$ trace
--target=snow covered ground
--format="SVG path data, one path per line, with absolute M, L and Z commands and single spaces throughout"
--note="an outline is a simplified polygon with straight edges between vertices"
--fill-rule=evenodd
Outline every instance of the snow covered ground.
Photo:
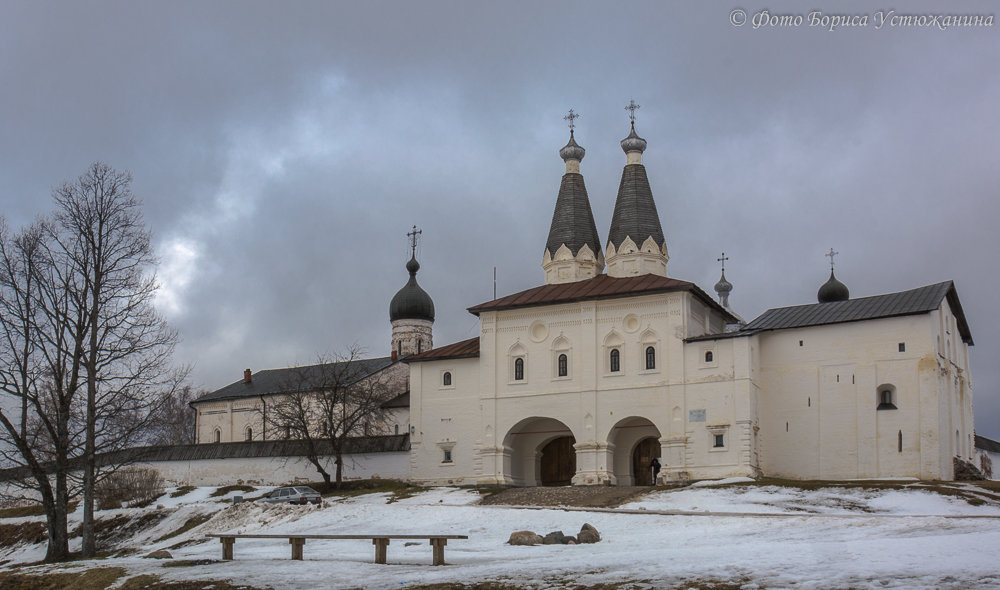
M 323 507 L 223 503 L 209 496 L 212 488 L 201 488 L 177 499 L 162 498 L 166 519 L 118 544 L 142 550 L 137 555 L 83 564 L 121 565 L 132 574 L 153 573 L 166 580 L 220 580 L 279 589 L 345 588 L 396 588 L 433 583 L 495 581 L 536 588 L 628 582 L 632 588 L 683 588 L 706 582 L 729 582 L 757 588 L 1000 588 L 1000 508 L 995 500 L 974 507 L 963 499 L 919 489 L 828 488 L 815 490 L 770 486 L 740 485 L 729 487 L 697 487 L 655 492 L 616 511 L 513 508 L 477 505 L 478 493 L 465 489 L 437 488 L 389 503 L 389 494 L 370 494 L 326 503 Z M 343 540 L 307 540 L 304 562 L 291 561 L 288 541 L 278 539 L 236 540 L 234 562 L 221 562 L 221 542 L 203 535 L 220 532 L 334 534 L 466 534 L 470 539 L 450 541 L 445 552 L 447 567 L 431 567 L 431 550 L 426 540 L 412 546 L 396 540 L 388 548 L 388 565 L 374 565 L 371 541 Z M 527 529 L 543 535 L 557 529 L 574 536 L 585 522 L 599 529 L 603 541 L 592 545 L 512 546 L 505 544 L 511 532 Z M 187 541 L 191 543 L 170 550 L 175 560 L 213 560 L 201 565 L 164 568 L 164 561 L 141 558 L 145 553 Z M 0 558 L 17 564 L 37 560 L 44 552 L 43 545 L 17 547 Z M 197 515 L 210 520 L 187 532 L 163 541 L 158 540 Z M 100 512 L 101 517 L 143 514 L 139 508 Z M 31 519 L 3 519 L 4 524 Z M 719 515 L 706 513 L 743 513 L 747 515 Z

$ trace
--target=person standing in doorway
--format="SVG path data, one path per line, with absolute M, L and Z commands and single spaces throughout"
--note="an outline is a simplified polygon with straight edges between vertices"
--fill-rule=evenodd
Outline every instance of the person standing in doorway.
M 658 457 L 653 457 L 650 463 L 650 467 L 652 474 L 652 485 L 655 486 L 657 481 L 658 473 L 660 472 L 661 466 Z

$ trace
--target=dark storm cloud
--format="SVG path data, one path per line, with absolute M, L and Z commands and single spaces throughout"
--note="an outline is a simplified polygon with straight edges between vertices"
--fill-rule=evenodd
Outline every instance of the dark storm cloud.
M 829 272 L 822 254 L 832 247 L 839 251 L 837 273 L 858 297 L 955 279 L 977 341 L 972 357 L 979 433 L 1000 437 L 1000 372 L 991 297 L 996 285 L 995 178 L 998 27 L 935 29 L 736 28 L 729 23 L 730 6 L 652 2 L 612 3 L 321 2 L 13 3 L 0 6 L 0 160 L 5 181 L 3 212 L 15 225 L 51 208 L 48 191 L 98 159 L 132 171 L 161 254 L 162 308 L 184 337 L 178 360 L 195 363 L 198 383 L 213 389 L 240 377 L 242 369 L 284 366 L 357 342 L 382 355 L 389 347 L 388 300 L 405 281 L 406 233 L 413 223 L 423 228 L 419 280 L 436 302 L 435 342 L 442 344 L 476 334 L 476 321 L 464 308 L 492 297 L 492 267 L 497 266 L 500 295 L 541 283 L 540 258 L 563 168 L 556 152 L 568 138 L 561 116 L 570 106 L 582 113 L 576 136 L 588 153 L 582 165 L 600 234 L 606 236 L 624 157 L 617 143 L 629 130 L 623 106 L 633 97 L 640 103 L 637 130 L 650 143 L 644 157 L 670 249 L 669 273 L 710 288 L 718 278 L 717 256 L 725 249 L 735 308 L 748 320 L 768 308 L 810 302 Z M 960 3 L 948 9 L 957 14 L 991 14 L 991 4 Z M 807 14 L 800 3 L 768 4 L 745 9 Z M 869 6 L 832 3 L 822 11 L 872 14 Z M 906 4 L 908 13 L 941 13 L 932 5 Z

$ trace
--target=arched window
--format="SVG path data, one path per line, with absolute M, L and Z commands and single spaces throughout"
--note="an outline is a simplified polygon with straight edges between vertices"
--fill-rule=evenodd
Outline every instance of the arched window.
M 215 428 L 215 442 L 220 444 L 221 440 L 221 430 L 217 428 L 216 430 Z
M 402 341 L 398 341 L 397 344 L 397 354 L 398 356 L 402 356 Z
M 560 354 L 557 361 L 558 369 L 558 376 L 563 377 L 568 376 L 568 358 L 566 354 Z
M 655 369 L 656 364 L 655 353 L 655 348 L 652 346 L 648 346 L 645 350 L 645 366 L 646 370 L 651 370 Z
M 418 338 L 417 345 L 417 353 L 423 352 L 422 351 L 422 340 L 419 340 Z
M 245 434 L 245 440 L 248 441 L 252 441 L 253 439 L 253 433 L 252 428 L 248 426 L 246 429 Z
M 610 352 L 610 372 L 620 372 L 620 351 L 617 349 L 612 349 Z
M 442 385 L 445 386 L 451 386 L 452 384 L 452 376 L 450 372 L 444 372 L 442 378 Z
M 514 364 L 514 379 L 519 381 L 524 379 L 524 358 L 516 358 Z
M 883 385 L 878 388 L 877 393 L 877 410 L 893 410 L 897 409 L 895 395 L 895 388 L 890 385 Z
M 712 351 L 706 351 L 705 354 L 705 363 L 709 363 L 713 362 L 714 357 Z

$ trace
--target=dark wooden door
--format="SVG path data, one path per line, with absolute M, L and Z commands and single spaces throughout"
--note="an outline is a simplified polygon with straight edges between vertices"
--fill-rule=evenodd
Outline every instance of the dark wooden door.
M 555 438 L 543 447 L 540 461 L 541 485 L 548 486 L 557 486 L 570 485 L 576 470 L 576 457 L 574 447 L 575 439 L 571 436 Z
M 650 465 L 652 458 L 660 458 L 660 445 L 658 440 L 654 436 L 641 440 L 633 452 L 632 463 L 632 469 L 634 480 L 634 485 L 639 486 L 648 486 L 653 484 L 652 475 Z

